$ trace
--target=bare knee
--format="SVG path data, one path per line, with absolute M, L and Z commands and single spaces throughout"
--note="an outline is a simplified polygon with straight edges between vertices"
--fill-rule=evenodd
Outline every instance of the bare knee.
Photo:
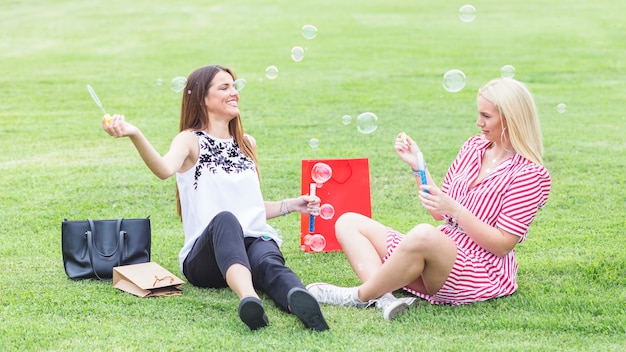
M 359 224 L 363 222 L 364 219 L 369 219 L 361 214 L 356 213 L 352 212 L 348 212 L 341 215 L 337 220 L 335 224 L 335 231 L 336 237 L 340 242 L 348 236 L 353 232 L 358 230 Z
M 440 238 L 441 233 L 437 228 L 429 224 L 419 224 L 412 229 L 406 234 L 398 247 L 414 253 L 428 253 L 436 247 L 436 244 Z

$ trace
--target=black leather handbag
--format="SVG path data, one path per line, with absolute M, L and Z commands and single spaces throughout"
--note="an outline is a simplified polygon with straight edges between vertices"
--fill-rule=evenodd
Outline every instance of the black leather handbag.
M 65 271 L 70 279 L 88 279 L 111 280 L 113 273 L 113 267 L 117 266 L 144 263 L 150 261 L 151 249 L 151 230 L 149 217 L 145 218 L 133 219 L 95 220 L 91 219 L 70 221 L 65 218 L 62 223 L 62 252 Z

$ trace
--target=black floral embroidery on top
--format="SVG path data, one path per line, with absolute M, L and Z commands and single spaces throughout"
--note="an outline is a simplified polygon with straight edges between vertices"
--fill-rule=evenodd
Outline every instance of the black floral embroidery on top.
M 238 145 L 234 140 L 225 142 L 221 141 L 217 141 L 201 131 L 194 131 L 199 138 L 200 148 L 200 153 L 198 162 L 196 166 L 194 177 L 194 189 L 197 189 L 198 181 L 204 170 L 214 174 L 220 169 L 229 174 L 236 173 L 240 173 L 247 170 L 252 170 L 256 171 L 253 160 L 241 152 Z

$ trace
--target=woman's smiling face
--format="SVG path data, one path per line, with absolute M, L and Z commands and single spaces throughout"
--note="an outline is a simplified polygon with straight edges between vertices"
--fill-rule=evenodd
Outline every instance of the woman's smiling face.
M 212 81 L 207 95 L 205 98 L 205 102 L 209 116 L 218 117 L 227 117 L 229 120 L 239 115 L 238 103 L 239 93 L 235 88 L 233 77 L 228 72 L 220 71 L 214 77 Z

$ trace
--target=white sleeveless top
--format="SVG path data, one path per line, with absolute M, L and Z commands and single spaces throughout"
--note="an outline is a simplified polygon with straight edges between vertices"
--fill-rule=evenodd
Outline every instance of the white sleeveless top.
M 266 221 L 266 212 L 254 161 L 243 153 L 233 138 L 227 139 L 217 139 L 202 131 L 189 131 L 197 136 L 199 144 L 199 156 L 195 165 L 185 172 L 175 174 L 181 203 L 182 219 L 185 237 L 184 245 L 179 254 L 181 274 L 183 270 L 183 263 L 196 240 L 205 229 L 216 214 L 223 211 L 229 211 L 235 215 L 242 227 L 245 237 L 262 237 L 274 239 L 280 246 L 282 242 L 277 233 Z

